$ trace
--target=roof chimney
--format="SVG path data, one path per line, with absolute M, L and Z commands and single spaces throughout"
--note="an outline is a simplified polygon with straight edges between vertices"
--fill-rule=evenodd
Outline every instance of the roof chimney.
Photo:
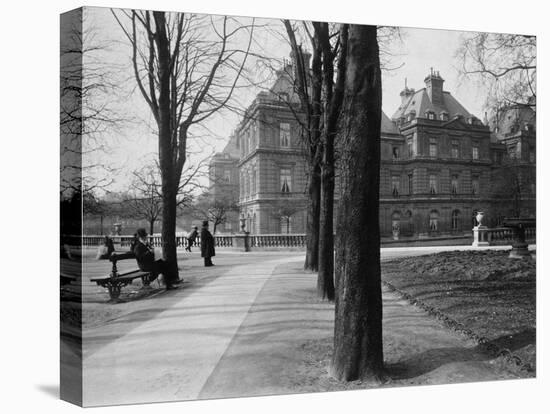
M 401 100 L 401 105 L 402 105 L 406 104 L 411 96 L 414 95 L 415 91 L 413 88 L 408 88 L 407 85 L 407 78 L 405 78 L 405 85 L 404 89 L 400 92 Z
M 439 71 L 434 71 L 432 67 L 429 74 L 424 80 L 426 87 L 427 92 L 432 104 L 434 105 L 443 106 L 443 87 L 444 79 L 441 78 Z

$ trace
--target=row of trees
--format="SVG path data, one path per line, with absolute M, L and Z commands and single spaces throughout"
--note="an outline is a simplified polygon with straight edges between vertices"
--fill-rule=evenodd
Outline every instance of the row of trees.
M 284 25 L 296 64 L 294 81 L 303 114 L 304 140 L 309 168 L 307 246 L 305 268 L 319 271 L 317 284 L 320 297 L 335 301 L 335 332 L 331 372 L 338 380 L 381 379 L 383 366 L 382 339 L 382 304 L 380 278 L 379 199 L 381 98 L 380 29 L 372 26 L 321 23 L 303 23 L 302 27 L 285 20 Z M 135 202 L 136 209 L 162 220 L 163 255 L 169 266 L 168 280 L 178 278 L 175 231 L 178 208 L 191 200 L 184 195 L 193 185 L 184 178 L 188 144 L 195 130 L 216 114 L 230 106 L 235 90 L 239 88 L 250 53 L 256 23 L 232 18 L 131 10 L 112 13 L 130 44 L 132 68 L 136 84 L 155 121 L 158 138 L 158 161 L 155 171 L 143 171 L 135 177 L 134 194 L 142 194 L 127 201 Z M 337 161 L 340 181 L 337 221 L 338 238 L 334 257 L 333 225 L 335 173 Z M 312 52 L 311 69 L 306 63 L 298 33 L 310 41 Z M 150 209 L 138 204 L 146 202 Z M 211 204 L 207 214 L 215 210 Z

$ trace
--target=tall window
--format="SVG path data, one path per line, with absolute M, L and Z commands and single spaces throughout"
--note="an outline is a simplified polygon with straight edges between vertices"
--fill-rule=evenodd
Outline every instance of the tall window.
M 453 139 L 451 143 L 451 157 L 454 159 L 458 159 L 459 157 L 459 144 L 458 140 L 454 139 Z
M 475 141 L 472 144 L 472 159 L 476 160 L 479 159 L 479 142 Z
M 280 123 L 280 147 L 285 148 L 291 147 L 290 146 L 290 124 L 288 123 Z
M 252 183 L 252 187 L 251 192 L 252 194 L 256 194 L 256 174 L 255 167 L 252 172 L 252 179 L 251 177 Z
M 225 182 L 230 183 L 231 181 L 231 171 L 229 170 L 224 170 L 224 181 L 227 181 Z
M 411 158 L 414 156 L 413 147 L 413 143 L 412 138 L 409 138 L 407 141 L 408 157 Z
M 413 194 L 413 174 L 411 173 L 409 174 L 408 175 L 408 194 L 411 195 Z
M 438 214 L 437 210 L 432 210 L 429 215 L 429 227 L 430 231 L 437 231 L 438 229 Z
M 536 161 L 536 157 L 535 150 L 533 149 L 531 149 L 529 153 L 529 159 L 530 163 L 535 163 Z
M 395 146 L 393 147 L 392 148 L 392 156 L 393 160 L 398 160 L 399 158 L 399 147 Z
M 454 195 L 458 194 L 458 175 L 452 175 L 451 180 L 451 193 Z
M 396 197 L 399 195 L 400 188 L 399 187 L 400 181 L 400 177 L 398 176 L 392 176 L 391 180 L 392 184 L 392 194 L 395 198 Z
M 292 231 L 292 217 L 290 216 L 282 216 L 280 219 L 280 229 L 281 234 L 290 234 Z
M 460 214 L 459 210 L 455 210 L 452 212 L 451 221 L 451 228 L 453 231 L 457 231 L 458 230 L 459 222 L 459 214 Z
M 429 177 L 429 190 L 430 194 L 436 194 L 437 192 L 437 178 L 435 174 L 430 174 Z
M 418 153 L 418 147 L 417 132 L 413 133 L 412 142 L 413 152 L 413 156 L 416 156 Z
M 284 193 L 290 193 L 291 191 L 291 170 L 289 169 L 281 169 L 280 172 L 280 178 L 281 192 Z
M 472 177 L 472 195 L 478 195 L 479 191 L 479 175 L 478 177 L 477 175 Z
M 429 147 L 429 153 L 430 157 L 437 157 L 437 143 L 435 138 L 430 138 Z

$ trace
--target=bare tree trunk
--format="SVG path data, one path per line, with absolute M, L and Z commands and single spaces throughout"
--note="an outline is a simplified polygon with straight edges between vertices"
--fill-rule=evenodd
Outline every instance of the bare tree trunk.
M 350 25 L 344 103 L 345 123 L 342 140 L 341 198 L 338 215 L 338 226 L 335 269 L 336 283 L 334 348 L 331 366 L 331 374 L 338 379 L 348 381 L 359 379 L 380 381 L 383 367 L 382 332 L 382 305 L 380 263 L 379 214 L 380 125 L 381 121 L 381 78 L 376 26 Z
M 318 271 L 317 288 L 318 296 L 323 299 L 334 300 L 335 291 L 334 284 L 334 237 L 333 233 L 334 229 L 333 223 L 334 201 L 334 160 L 333 137 L 328 139 L 325 144 L 321 178 L 321 190 L 319 230 L 319 250 Z
M 334 142 L 338 129 L 338 125 L 344 94 L 344 89 L 348 35 L 348 25 L 342 25 L 340 29 L 340 39 L 341 50 L 338 60 L 338 76 L 334 84 L 334 51 L 330 43 L 328 23 L 313 23 L 323 52 L 323 81 L 325 94 L 323 114 L 324 121 L 323 136 L 323 159 L 321 165 L 320 227 L 319 232 L 319 264 L 317 284 L 317 291 L 319 297 L 333 301 L 335 296 L 334 279 L 334 226 L 333 226 L 335 175 Z
M 306 233 L 306 256 L 304 264 L 304 269 L 314 271 L 318 271 L 319 245 L 319 228 L 320 206 L 320 186 L 321 182 L 320 173 L 320 167 L 318 164 L 312 167 L 308 190 L 309 196 L 309 203 L 307 212 Z
M 163 255 L 166 260 L 169 274 L 165 275 L 165 281 L 168 286 L 179 278 L 177 262 L 176 237 L 175 233 L 177 202 L 177 191 L 179 184 L 179 177 L 176 178 L 172 146 L 172 126 L 170 92 L 170 47 L 166 32 L 165 17 L 164 12 L 153 12 L 157 28 L 155 39 L 157 44 L 158 54 L 159 90 L 158 106 L 159 118 L 158 124 L 159 128 L 159 159 L 162 181 L 162 196 L 163 200 L 162 211 L 162 235 Z
M 149 234 L 154 234 L 154 226 L 155 220 L 151 219 L 150 219 L 149 223 L 150 229 Z

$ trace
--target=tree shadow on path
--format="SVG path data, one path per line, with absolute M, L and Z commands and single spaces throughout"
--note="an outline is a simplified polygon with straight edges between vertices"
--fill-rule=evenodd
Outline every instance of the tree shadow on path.
M 533 329 L 528 329 L 516 334 L 503 336 L 490 341 L 486 344 L 476 346 L 472 348 L 454 347 L 437 348 L 424 351 L 411 356 L 398 362 L 386 364 L 386 373 L 393 380 L 406 380 L 421 376 L 448 364 L 459 363 L 483 362 L 492 360 L 496 357 L 487 351 L 488 347 L 495 346 L 499 349 L 507 349 L 512 353 L 528 345 L 534 345 L 536 341 L 536 331 Z

